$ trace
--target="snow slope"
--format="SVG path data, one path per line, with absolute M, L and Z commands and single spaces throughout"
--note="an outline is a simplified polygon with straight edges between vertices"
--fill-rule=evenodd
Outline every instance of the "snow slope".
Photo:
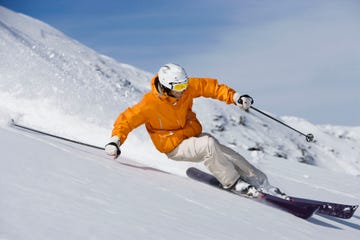
M 241 237 L 247 239 L 271 237 L 271 239 L 356 239 L 360 229 L 360 217 L 358 213 L 349 221 L 330 219 L 318 216 L 305 221 L 277 210 L 208 187 L 185 178 L 185 169 L 192 164 L 171 161 L 155 150 L 143 127 L 136 130 L 122 147 L 122 155 L 118 162 L 109 159 L 100 151 L 9 128 L 8 123 L 11 118 L 25 125 L 55 134 L 101 146 L 107 142 L 115 118 L 120 112 L 140 99 L 143 93 L 148 91 L 151 74 L 101 55 L 64 35 L 46 24 L 21 14 L 13 12 L 0 6 L 0 215 L 0 239 L 170 239 L 232 239 Z M 301 131 L 314 133 L 316 143 L 307 143 L 303 137 L 256 113 L 245 113 L 236 108 L 210 99 L 198 99 L 193 106 L 203 124 L 204 130 L 213 134 L 224 143 L 240 152 L 254 164 L 268 174 L 271 182 L 289 193 L 302 196 L 354 204 L 359 204 L 360 148 L 360 127 L 328 126 L 317 126 L 305 120 L 293 117 L 280 118 Z
M 358 239 L 360 230 L 360 215 L 358 211 L 351 220 L 332 219 L 314 215 L 308 222 L 281 211 L 207 186 L 179 176 L 165 173 L 142 165 L 128 159 L 114 161 L 105 157 L 101 150 L 95 150 L 38 135 L 7 128 L 1 128 L 0 133 L 1 160 L 0 165 L 0 239 L 118 239 L 286 239 L 342 239 L 353 240 Z M 295 162 L 284 161 L 274 158 L 271 164 L 262 166 L 269 172 L 271 180 L 289 191 L 302 196 L 316 196 L 317 198 L 349 203 L 359 203 L 358 178 Z

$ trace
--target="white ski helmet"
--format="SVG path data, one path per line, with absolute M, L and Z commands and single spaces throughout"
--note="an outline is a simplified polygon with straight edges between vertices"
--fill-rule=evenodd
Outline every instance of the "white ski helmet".
M 167 88 L 176 91 L 180 92 L 185 90 L 187 88 L 188 84 L 188 77 L 184 69 L 184 68 L 179 65 L 171 63 L 168 63 L 161 67 L 158 72 L 158 77 L 161 84 Z

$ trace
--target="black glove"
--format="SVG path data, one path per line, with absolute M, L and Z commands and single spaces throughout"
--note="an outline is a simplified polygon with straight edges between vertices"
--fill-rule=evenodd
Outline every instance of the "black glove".
M 244 95 L 240 95 L 239 93 L 235 93 L 233 98 L 236 105 L 240 107 L 245 110 L 248 110 L 250 107 L 254 102 L 253 98 L 246 94 Z

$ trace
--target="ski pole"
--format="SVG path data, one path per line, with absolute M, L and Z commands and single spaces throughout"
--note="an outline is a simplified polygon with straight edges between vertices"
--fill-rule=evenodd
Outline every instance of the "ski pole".
M 309 134 L 305 134 L 296 129 L 295 129 L 292 127 L 279 120 L 264 112 L 252 106 L 250 106 L 250 108 L 258 112 L 275 121 L 285 126 L 302 135 L 306 137 L 306 141 L 309 142 L 315 141 L 314 140 L 314 135 L 310 133 Z
M 81 145 L 97 149 L 103 150 L 106 148 L 97 146 L 82 142 L 67 138 L 59 136 L 42 131 L 36 129 L 21 125 L 17 123 L 16 123 L 14 119 L 11 119 L 11 120 L 10 124 L 16 127 L 24 129 L 30 131 L 48 136 L 66 141 Z

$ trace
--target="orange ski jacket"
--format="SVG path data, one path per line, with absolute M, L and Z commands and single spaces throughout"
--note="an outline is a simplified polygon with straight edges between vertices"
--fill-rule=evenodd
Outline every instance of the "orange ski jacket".
M 151 91 L 145 94 L 140 102 L 122 112 L 115 121 L 112 136 L 118 136 L 121 144 L 124 143 L 129 133 L 134 129 L 144 123 L 155 147 L 162 153 L 168 153 L 175 149 L 184 139 L 199 135 L 202 131 L 202 127 L 195 114 L 192 110 L 193 99 L 199 97 L 204 97 L 217 99 L 225 102 L 228 104 L 234 104 L 233 97 L 235 91 L 229 87 L 223 84 L 218 84 L 217 79 L 205 78 L 189 78 L 189 83 L 188 87 L 183 93 L 181 98 L 177 99 L 159 91 L 155 85 L 155 81 L 158 77 L 156 73 L 151 82 Z

